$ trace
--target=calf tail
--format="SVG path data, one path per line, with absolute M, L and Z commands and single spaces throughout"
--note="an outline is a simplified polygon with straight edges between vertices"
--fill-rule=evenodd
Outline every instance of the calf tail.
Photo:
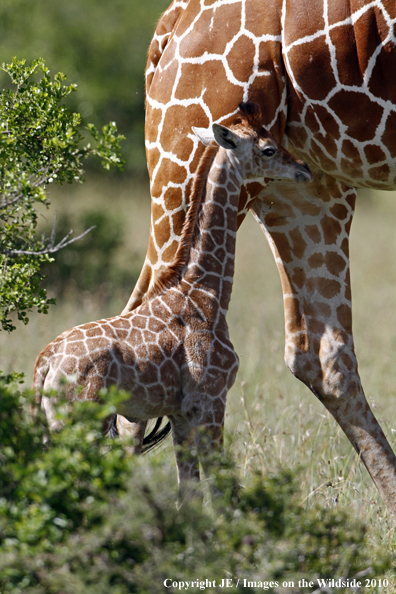
M 117 427 L 117 416 L 115 413 L 112 417 L 110 427 L 107 432 L 107 436 L 111 438 L 115 438 L 119 437 L 119 433 Z
M 154 427 L 152 431 L 148 435 L 144 437 L 143 444 L 142 453 L 149 451 L 165 439 L 171 430 L 171 426 L 169 421 L 160 431 L 158 431 L 162 423 L 163 417 L 158 418 Z

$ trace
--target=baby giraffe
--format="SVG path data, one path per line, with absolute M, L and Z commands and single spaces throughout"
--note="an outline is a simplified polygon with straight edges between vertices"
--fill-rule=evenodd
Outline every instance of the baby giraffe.
M 307 165 L 282 148 L 262 126 L 258 105 L 247 103 L 240 106 L 239 122 L 230 129 L 214 123 L 211 130 L 193 129 L 196 135 L 207 145 L 197 170 L 190 206 L 175 260 L 149 292 L 144 302 L 131 313 L 78 326 L 63 333 L 46 347 L 37 358 L 34 373 L 36 404 L 45 408 L 50 430 L 61 428 L 55 416 L 55 401 L 42 393 L 59 389 L 63 377 L 70 380 L 64 389 L 69 400 L 96 400 L 100 389 L 114 384 L 131 394 L 116 411 L 134 423 L 164 416 L 169 418 L 176 451 L 179 482 L 199 478 L 198 457 L 204 465 L 212 449 L 221 448 L 227 391 L 233 386 L 238 367 L 238 358 L 230 341 L 226 318 L 233 280 L 239 194 L 245 180 L 255 179 L 264 183 L 263 178 L 288 178 L 299 181 L 310 181 L 312 177 Z M 104 430 L 109 431 L 114 419 L 108 419 Z

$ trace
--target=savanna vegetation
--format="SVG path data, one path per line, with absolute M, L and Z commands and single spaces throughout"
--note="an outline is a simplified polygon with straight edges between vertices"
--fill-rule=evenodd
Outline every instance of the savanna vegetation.
M 280 285 L 273 259 L 258 226 L 249 217 L 239 232 L 235 286 L 229 317 L 231 335 L 242 364 L 228 401 L 224 458 L 217 461 L 213 475 L 203 482 L 204 504 L 193 498 L 177 503 L 177 489 L 173 448 L 170 441 L 142 458 L 129 458 L 119 444 L 100 435 L 101 423 L 122 395 L 105 393 L 103 406 L 80 405 L 72 412 L 58 408 L 66 427 L 43 445 L 46 430 L 44 418 L 32 425 L 29 411 L 32 370 L 37 352 L 59 333 L 76 324 L 119 313 L 133 287 L 146 253 L 150 215 L 150 198 L 144 174 L 143 131 L 143 72 L 147 45 L 164 3 L 117 0 L 110 11 L 104 2 L 12 0 L 0 6 L 0 45 L 2 59 L 44 57 L 52 81 L 55 73 L 63 70 L 69 77 L 62 84 L 78 83 L 78 90 L 62 98 L 65 106 L 83 116 L 75 128 L 89 141 L 88 121 L 100 130 L 105 122 L 116 120 L 119 132 L 127 137 L 121 148 L 127 173 L 99 174 L 99 165 L 84 161 L 86 183 L 46 184 L 45 199 L 26 204 L 35 222 L 29 238 L 51 237 L 54 212 L 57 217 L 55 245 L 73 228 L 76 236 L 95 225 L 87 236 L 38 262 L 35 286 L 46 291 L 45 301 L 56 299 L 56 305 L 31 303 L 18 321 L 18 309 L 6 313 L 14 332 L 0 331 L 0 500 L 0 592 L 38 594 L 81 593 L 107 594 L 175 592 L 177 588 L 165 587 L 164 580 L 213 582 L 205 591 L 218 592 L 221 579 L 233 579 L 233 591 L 258 592 L 265 587 L 276 593 L 320 591 L 316 578 L 355 578 L 370 585 L 361 592 L 396 592 L 395 531 L 369 476 L 336 424 L 310 392 L 290 375 L 283 364 L 283 315 Z M 394 400 L 395 375 L 393 358 L 396 345 L 391 329 L 395 322 L 396 277 L 395 258 L 396 194 L 362 194 L 352 231 L 352 278 L 356 345 L 362 379 L 371 404 L 392 445 L 396 428 Z M 214 483 L 221 495 L 209 500 L 206 482 Z M 302 578 L 316 581 L 312 589 L 297 586 Z M 23 229 L 14 215 L 15 228 Z

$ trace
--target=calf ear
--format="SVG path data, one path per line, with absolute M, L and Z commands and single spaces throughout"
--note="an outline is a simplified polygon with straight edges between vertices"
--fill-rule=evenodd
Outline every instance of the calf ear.
M 228 150 L 236 149 L 241 141 L 240 137 L 235 133 L 226 127 L 222 125 L 217 124 L 213 124 L 212 128 L 215 140 L 220 146 Z
M 205 146 L 207 146 L 214 140 L 214 136 L 212 131 L 209 127 L 209 129 L 204 128 L 192 127 L 192 129 L 194 133 Z

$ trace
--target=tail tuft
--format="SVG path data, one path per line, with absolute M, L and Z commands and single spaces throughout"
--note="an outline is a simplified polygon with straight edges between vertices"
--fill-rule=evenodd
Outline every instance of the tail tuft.
M 152 449 L 164 440 L 171 431 L 171 426 L 169 421 L 163 428 L 159 431 L 163 418 L 158 418 L 154 427 L 152 431 L 148 435 L 144 437 L 142 451 L 142 453 L 146 453 Z
M 119 437 L 119 433 L 117 427 L 117 416 L 118 415 L 114 414 L 110 428 L 107 434 L 107 436 L 113 439 Z

